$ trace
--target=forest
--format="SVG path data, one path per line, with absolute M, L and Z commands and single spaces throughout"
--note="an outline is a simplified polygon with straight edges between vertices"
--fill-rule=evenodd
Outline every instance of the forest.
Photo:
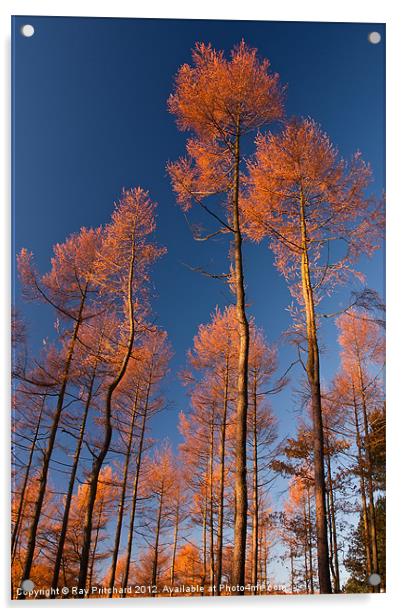
M 193 334 L 193 342 L 174 377 L 186 393 L 187 407 L 177 410 L 178 444 L 154 434 L 154 425 L 169 411 L 164 386 L 175 348 L 156 315 L 154 273 L 167 254 L 156 238 L 158 208 L 150 187 L 123 188 L 104 226 L 81 228 L 54 247 L 48 270 L 41 272 L 28 245 L 17 252 L 20 296 L 12 314 L 12 475 L 11 598 L 19 599 L 111 598 L 385 592 L 385 489 L 384 306 L 379 292 L 367 286 L 361 264 L 376 256 L 384 240 L 384 199 L 371 194 L 372 170 L 359 151 L 346 161 L 314 118 L 286 116 L 286 86 L 257 51 L 242 41 L 227 54 L 201 42 L 194 46 L 191 63 L 181 65 L 173 78 L 166 116 L 184 136 L 182 157 L 166 163 L 167 179 L 186 220 L 193 240 L 205 247 L 219 240 L 225 247 L 227 258 L 217 272 L 193 267 L 194 289 L 201 276 L 227 289 L 228 303 L 211 311 Z M 279 346 L 254 318 L 243 254 L 251 244 L 272 254 L 272 266 L 288 286 L 290 325 L 281 338 L 294 359 L 279 370 Z M 29 335 L 36 324 L 26 317 L 26 307 L 35 304 L 49 322 L 50 332 L 39 351 L 33 350 Z M 297 409 L 291 434 L 281 434 L 280 394 L 291 389 Z M 322 313 L 321 302 L 343 290 L 351 300 L 337 311 Z M 338 348 L 329 348 L 322 334 L 323 322 L 335 330 Z M 330 356 L 338 368 L 331 381 L 322 377 L 322 366 Z M 264 309 L 270 316 L 270 297 L 276 293 L 267 274 Z M 374 573 L 380 576 L 378 585 L 367 582 Z M 162 300 L 187 302 L 184 288 L 182 297 Z

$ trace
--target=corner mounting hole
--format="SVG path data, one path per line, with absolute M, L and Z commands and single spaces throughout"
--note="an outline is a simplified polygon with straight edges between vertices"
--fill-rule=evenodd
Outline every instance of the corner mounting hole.
M 34 35 L 35 31 L 34 27 L 30 24 L 26 24 L 21 27 L 21 34 L 25 37 L 31 37 Z
M 21 584 L 21 588 L 26 592 L 32 592 L 35 586 L 33 581 L 29 579 L 25 579 Z
M 377 44 L 380 43 L 381 39 L 381 34 L 378 32 L 374 31 L 370 33 L 369 32 L 368 38 L 369 42 L 373 44 Z
M 377 586 L 380 584 L 381 580 L 380 574 L 374 573 L 368 577 L 368 583 L 372 586 Z

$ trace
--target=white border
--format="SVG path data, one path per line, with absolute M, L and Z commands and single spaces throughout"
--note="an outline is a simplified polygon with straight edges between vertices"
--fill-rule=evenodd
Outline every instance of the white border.
M 57 603 L 57 609 L 72 610 L 78 614 L 88 610 L 114 608 L 129 609 L 148 614 L 157 610 L 167 614 L 191 610 L 194 614 L 227 609 L 235 612 L 246 609 L 262 614 L 280 610 L 283 615 L 299 612 L 334 614 L 341 610 L 346 613 L 361 611 L 368 615 L 391 609 L 402 602 L 397 590 L 402 590 L 400 556 L 402 552 L 400 523 L 401 515 L 400 477 L 402 469 L 397 453 L 401 449 L 402 427 L 402 409 L 398 399 L 398 386 L 402 378 L 402 316 L 400 284 L 402 264 L 401 183 L 401 151 L 402 135 L 401 127 L 402 99 L 401 72 L 402 46 L 402 12 L 399 3 L 388 0 L 337 0 L 331 3 L 314 0 L 286 0 L 272 3 L 267 0 L 203 0 L 199 2 L 173 0 L 148 2 L 89 0 L 52 1 L 48 0 L 3 0 L 0 7 L 1 42 L 3 53 L 1 65 L 1 134 L 6 136 L 0 151 L 0 185 L 3 190 L 3 206 L 1 210 L 0 231 L 2 237 L 0 309 L 2 314 L 2 366 L 0 382 L 1 406 L 3 414 L 2 429 L 2 466 L 3 471 L 1 533 L 2 545 L 0 563 L 0 596 L 4 607 L 18 611 L 55 608 L 54 602 L 27 602 L 24 606 L 8 603 L 8 500 L 9 450 L 7 421 L 9 404 L 9 372 L 8 331 L 10 288 L 10 70 L 10 15 L 36 15 L 235 19 L 251 19 L 289 21 L 384 22 L 387 26 L 387 267 L 388 341 L 387 359 L 388 441 L 387 480 L 388 487 L 387 594 L 370 596 L 292 597 L 201 599 L 153 599 L 119 602 L 112 600 Z

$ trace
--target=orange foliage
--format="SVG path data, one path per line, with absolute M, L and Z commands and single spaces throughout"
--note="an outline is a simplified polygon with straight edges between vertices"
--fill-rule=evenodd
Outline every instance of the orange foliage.
M 151 200 L 147 191 L 139 187 L 137 188 L 124 190 L 120 201 L 116 203 L 111 222 L 105 228 L 103 241 L 95 262 L 96 281 L 99 285 L 101 293 L 107 296 L 113 301 L 121 301 L 122 296 L 126 303 L 127 288 L 130 284 L 130 292 L 133 296 L 140 294 L 137 300 L 144 299 L 144 286 L 149 280 L 148 268 L 157 259 L 165 253 L 166 249 L 157 246 L 149 240 L 149 236 L 155 231 L 155 212 L 156 204 Z M 135 265 L 131 281 L 129 263 L 133 259 Z
M 59 316 L 63 317 L 70 316 L 77 317 L 83 294 L 95 290 L 94 271 L 94 263 L 100 244 L 102 231 L 100 227 L 96 229 L 82 228 L 79 233 L 72 234 L 64 243 L 55 245 L 53 249 L 54 255 L 51 260 L 51 270 L 41 277 L 36 270 L 33 261 L 33 254 L 23 248 L 17 257 L 17 261 L 24 297 L 29 300 L 37 300 L 46 301 L 58 309 Z
M 380 365 L 384 362 L 385 348 L 385 341 L 383 333 L 379 324 L 373 320 L 368 310 L 350 310 L 339 317 L 336 322 L 339 332 L 338 341 L 342 348 L 341 355 L 342 364 L 344 368 L 351 369 L 358 364 L 363 368 L 367 369 L 371 363 Z
M 316 289 L 316 299 L 324 292 L 330 291 L 335 283 L 345 281 L 353 271 L 351 266 L 363 254 L 370 256 L 378 246 L 383 229 L 383 216 L 382 205 L 367 197 L 365 193 L 371 179 L 370 167 L 363 161 L 359 152 L 355 154 L 349 164 L 340 158 L 329 138 L 312 119 L 290 121 L 280 134 L 259 135 L 256 140 L 256 151 L 255 160 L 249 162 L 249 176 L 247 194 L 243 196 L 241 206 L 244 230 L 256 242 L 268 237 L 276 258 L 276 266 L 288 280 L 298 283 L 302 249 L 301 204 L 304 208 L 310 269 Z M 323 249 L 336 240 L 346 242 L 347 249 L 339 259 L 322 262 Z M 299 293 L 297 284 L 295 295 Z
M 179 203 L 186 209 L 190 208 L 192 197 L 196 201 L 213 194 L 227 192 L 231 187 L 231 180 L 233 169 L 233 140 L 237 131 L 241 135 L 264 124 L 281 118 L 283 113 L 283 90 L 280 86 L 278 74 L 269 73 L 269 60 L 258 60 L 256 49 L 249 48 L 243 41 L 232 50 L 230 60 L 225 59 L 223 52 L 214 50 L 210 44 L 197 43 L 193 52 L 193 65 L 184 64 L 179 70 L 175 82 L 175 89 L 168 101 L 169 111 L 175 115 L 180 129 L 193 131 L 197 137 L 187 141 L 187 157 L 179 159 L 177 163 L 169 164 L 168 168 Z

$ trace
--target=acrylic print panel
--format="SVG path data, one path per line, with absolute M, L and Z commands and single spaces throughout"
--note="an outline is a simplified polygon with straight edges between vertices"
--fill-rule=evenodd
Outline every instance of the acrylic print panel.
M 15 278 L 13 316 L 12 597 L 17 600 L 383 592 L 385 588 L 385 461 L 383 220 L 384 214 L 384 77 L 385 27 L 381 24 L 313 23 L 35 17 L 13 17 L 13 189 Z

